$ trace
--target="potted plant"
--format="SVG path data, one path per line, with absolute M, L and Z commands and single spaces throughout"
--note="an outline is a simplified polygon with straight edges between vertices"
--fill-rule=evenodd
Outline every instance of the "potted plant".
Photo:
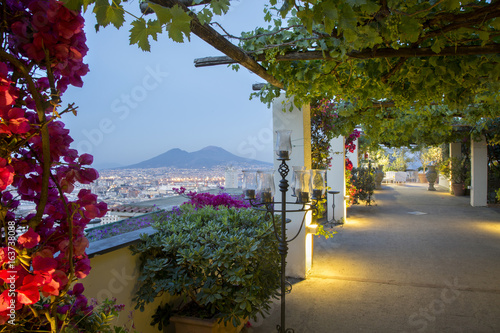
M 437 179 L 437 172 L 435 175 L 435 165 L 439 165 L 442 160 L 442 147 L 427 147 L 429 148 L 424 148 L 419 151 L 417 155 L 422 165 L 423 173 L 418 174 L 420 182 L 424 183 L 428 182 L 427 175 L 430 170 L 431 179 L 434 179 L 433 183 L 429 185 L 429 190 L 434 190 L 434 183 Z M 436 177 L 434 178 L 434 174 Z
M 466 160 L 462 158 L 453 157 L 445 161 L 441 166 L 440 170 L 447 178 L 451 180 L 452 190 L 455 196 L 463 196 L 465 193 L 465 181 L 467 174 L 467 169 L 465 164 Z
M 135 299 L 137 308 L 143 310 L 145 305 L 165 293 L 178 297 L 177 301 L 159 307 L 153 324 L 159 324 L 159 328 L 168 324 L 169 320 L 176 323 L 176 333 L 180 333 L 186 317 L 195 317 L 210 321 L 210 325 L 220 325 L 227 332 L 238 332 L 249 318 L 255 318 L 257 314 L 264 315 L 269 311 L 272 298 L 276 298 L 280 279 L 280 259 L 272 225 L 272 219 L 267 218 L 264 212 L 244 208 L 207 206 L 199 208 L 189 204 L 180 207 L 180 214 L 160 214 L 153 225 L 159 231 L 151 236 L 144 236 L 141 242 L 132 248 L 133 253 L 140 255 L 141 264 L 138 289 Z M 191 332 L 204 332 L 200 326 Z M 206 332 L 215 332 L 212 327 Z M 172 317 L 174 315 L 185 318 Z

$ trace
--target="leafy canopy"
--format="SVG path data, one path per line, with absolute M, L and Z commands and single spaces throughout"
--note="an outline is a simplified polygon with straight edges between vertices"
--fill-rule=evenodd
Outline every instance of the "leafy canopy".
M 469 132 L 483 133 L 489 122 L 499 117 L 500 60 L 500 1 L 480 0 L 409 0 L 405 1 L 387 0 L 270 0 L 263 11 L 269 26 L 242 33 L 241 37 L 231 36 L 246 52 L 251 54 L 271 75 L 284 84 L 286 96 L 294 96 L 297 104 L 313 102 L 324 99 L 341 101 L 335 134 L 349 135 L 356 125 L 363 125 L 366 135 L 374 142 L 383 142 L 390 146 L 403 146 L 413 144 L 435 144 L 455 139 L 457 122 Z M 189 41 L 192 19 L 209 24 L 215 16 L 227 13 L 230 5 L 230 0 L 193 0 L 194 7 L 187 0 L 150 0 L 146 6 L 155 13 L 150 20 L 137 16 L 132 22 L 130 42 L 149 52 L 151 39 L 156 40 L 159 33 L 166 31 L 171 39 L 177 42 Z M 125 9 L 121 0 L 64 0 L 69 7 L 86 9 L 93 4 L 99 26 L 123 26 Z M 255 95 L 268 104 L 281 93 L 279 88 L 268 85 Z

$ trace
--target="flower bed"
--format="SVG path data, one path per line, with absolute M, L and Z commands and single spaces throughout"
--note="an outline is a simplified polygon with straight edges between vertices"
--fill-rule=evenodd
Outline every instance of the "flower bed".
M 123 220 L 100 226 L 89 229 L 86 230 L 86 236 L 90 243 L 92 242 L 112 237 L 121 234 L 137 230 L 144 228 L 149 227 L 153 221 L 154 217 L 159 212 L 155 212 L 135 217 L 134 217 Z

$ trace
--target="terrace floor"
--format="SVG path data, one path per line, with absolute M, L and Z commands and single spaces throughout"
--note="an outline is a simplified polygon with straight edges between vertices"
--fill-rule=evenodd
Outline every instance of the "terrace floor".
M 347 223 L 338 229 L 339 233 L 329 240 L 315 238 L 313 269 L 308 279 L 294 284 L 292 292 L 287 295 L 287 328 L 293 328 L 296 333 L 363 332 L 454 332 L 500 332 L 500 212 L 499 208 L 470 207 L 469 197 L 455 197 L 448 194 L 444 188 L 437 186 L 438 192 L 427 191 L 427 184 L 410 183 L 402 185 L 383 186 L 383 190 L 375 191 L 375 206 L 354 206 L 348 209 Z M 244 330 L 250 333 L 267 333 L 276 332 L 276 326 L 280 321 L 280 302 L 276 301 L 268 318 L 253 323 L 253 327 Z

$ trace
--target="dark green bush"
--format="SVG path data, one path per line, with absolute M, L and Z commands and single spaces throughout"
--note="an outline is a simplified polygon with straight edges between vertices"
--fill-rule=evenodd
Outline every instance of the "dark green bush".
M 211 206 L 197 209 L 190 205 L 183 205 L 179 216 L 160 215 L 154 225 L 158 232 L 150 236 L 144 236 L 139 244 L 132 248 L 133 254 L 139 254 L 141 259 L 141 268 L 138 291 L 135 299 L 137 308 L 143 310 L 145 305 L 165 293 L 175 296 L 181 296 L 181 304 L 169 304 L 157 310 L 160 312 L 210 318 L 217 318 L 226 322 L 239 323 L 240 318 L 254 318 L 259 313 L 263 315 L 270 309 L 272 298 L 276 298 L 280 277 L 280 260 L 271 219 L 262 212 L 249 209 L 241 209 L 221 207 L 217 210 Z

